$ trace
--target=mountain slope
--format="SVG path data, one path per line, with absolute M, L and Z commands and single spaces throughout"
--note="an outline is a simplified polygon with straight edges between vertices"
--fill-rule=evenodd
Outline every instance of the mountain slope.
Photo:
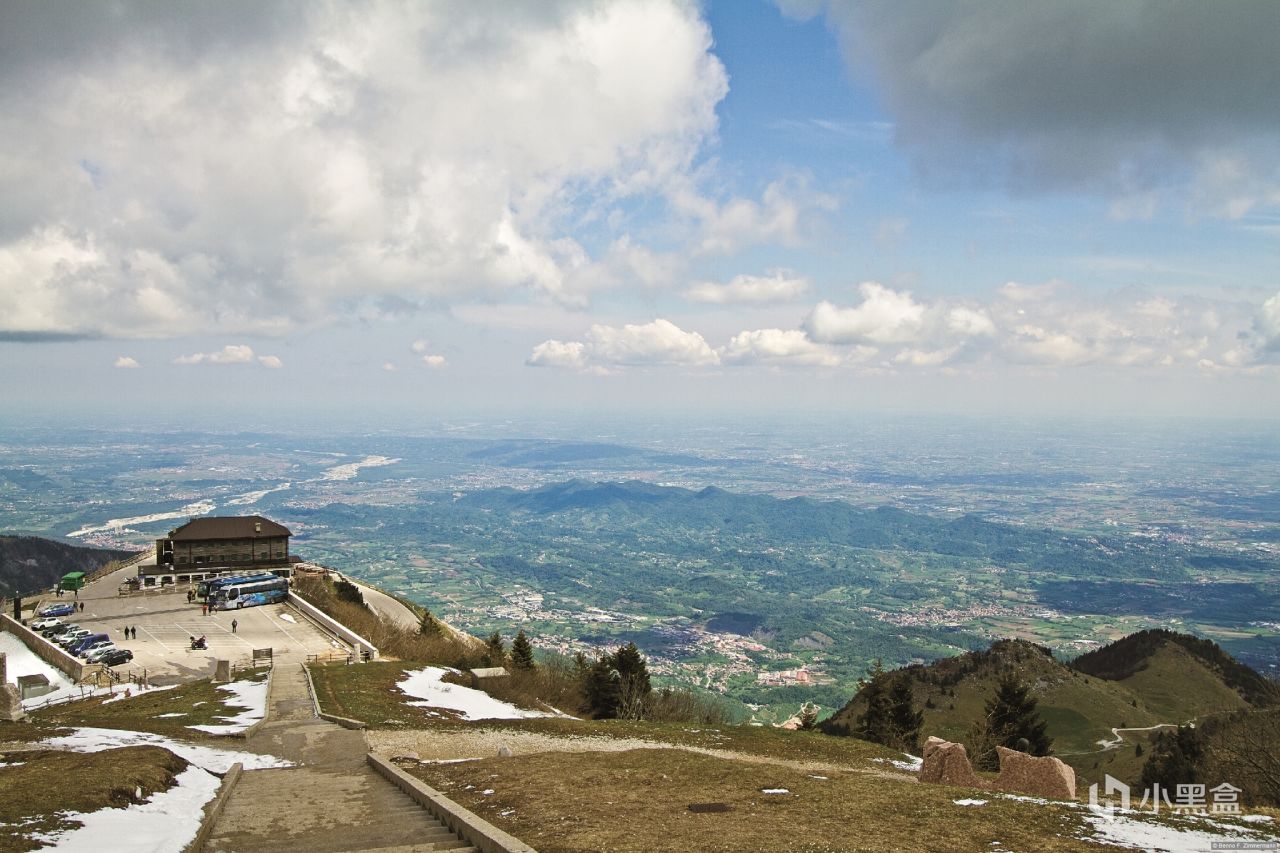
M 64 574 L 74 571 L 91 572 L 112 561 L 132 557 L 132 552 L 72 546 L 44 538 L 25 536 L 0 536 L 0 594 L 7 596 L 18 594 L 24 595 L 51 586 Z
M 1155 705 L 1159 700 L 1164 706 L 1196 711 L 1193 715 L 1240 709 L 1245 706 L 1266 707 L 1280 704 L 1280 687 L 1233 658 L 1211 641 L 1162 629 L 1154 629 L 1136 633 L 1079 657 L 1070 665 L 1078 671 L 1126 684 Z

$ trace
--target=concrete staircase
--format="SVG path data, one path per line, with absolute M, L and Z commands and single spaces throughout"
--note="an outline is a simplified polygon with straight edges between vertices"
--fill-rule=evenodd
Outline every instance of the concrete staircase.
M 300 767 L 244 771 L 216 822 L 203 850 L 219 853 L 257 851 L 268 853 L 338 853 L 348 851 L 456 851 L 462 853 L 475 850 L 398 789 L 372 771 L 364 760 L 367 748 L 362 734 L 315 718 L 301 662 L 278 661 L 272 679 L 268 721 L 248 742 L 249 750 L 283 756 Z

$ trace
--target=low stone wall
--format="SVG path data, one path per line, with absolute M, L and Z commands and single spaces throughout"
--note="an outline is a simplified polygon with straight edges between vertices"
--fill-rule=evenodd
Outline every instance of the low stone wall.
M 76 684 L 82 681 L 85 676 L 101 669 L 99 664 L 86 664 L 50 642 L 41 635 L 6 614 L 0 614 L 0 630 L 8 631 L 21 639 L 30 650 L 47 663 L 61 671 Z
M 347 729 L 360 730 L 367 728 L 366 722 L 323 712 L 313 678 L 307 665 L 301 664 L 307 682 L 309 694 L 311 698 L 314 712 L 318 718 L 335 723 Z
M 195 838 L 183 849 L 183 853 L 197 853 L 203 849 L 211 834 L 214 825 L 224 808 L 233 788 L 239 780 L 243 770 L 243 763 L 237 762 L 232 765 L 223 777 L 220 786 L 213 800 L 205 805 L 200 827 Z
M 376 659 L 379 654 L 378 650 L 374 645 L 290 590 L 288 594 L 288 603 L 293 606 L 302 614 L 325 630 L 355 647 L 359 652 L 368 653 L 369 659 Z
M 500 829 L 394 765 L 388 760 L 373 753 L 367 753 L 367 760 L 373 769 L 401 789 L 450 829 L 483 853 L 536 853 L 535 849 Z

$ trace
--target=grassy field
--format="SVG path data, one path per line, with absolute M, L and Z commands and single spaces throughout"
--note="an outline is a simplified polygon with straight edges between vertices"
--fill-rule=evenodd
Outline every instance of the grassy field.
M 926 786 L 859 773 L 816 773 L 762 762 L 736 761 L 672 750 L 644 750 L 611 753 L 548 753 L 447 764 L 402 763 L 406 770 L 544 853 L 672 849 L 676 838 L 680 849 L 715 851 L 1009 851 L 1078 851 L 1116 849 L 1084 840 L 1089 834 L 1080 807 L 1013 801 L 987 792 L 942 786 Z M 981 801 L 981 805 L 957 804 L 966 799 Z
M 228 695 L 209 680 L 205 679 L 171 689 L 146 692 L 129 698 L 109 702 L 96 698 L 42 709 L 32 714 L 33 719 L 47 724 L 135 730 L 189 739 L 199 739 L 213 737 L 188 727 L 194 725 L 218 725 L 226 722 L 219 717 L 233 717 L 244 709 L 224 703 Z M 261 681 L 267 679 L 268 670 L 260 670 L 243 674 L 240 680 Z
M 174 784 L 176 775 L 186 769 L 188 762 L 165 749 L 151 746 L 133 746 L 92 753 L 82 753 L 36 750 L 0 756 L 0 761 L 8 762 L 0 774 L 0 851 L 24 851 L 46 846 L 34 839 L 36 835 L 74 828 L 80 825 L 63 816 L 68 812 L 86 813 L 109 807 L 121 807 L 142 801 L 154 793 L 166 790 Z

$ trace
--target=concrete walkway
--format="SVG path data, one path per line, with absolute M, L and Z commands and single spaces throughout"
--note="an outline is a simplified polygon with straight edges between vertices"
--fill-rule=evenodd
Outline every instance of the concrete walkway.
M 402 792 L 372 771 L 365 761 L 367 749 L 363 734 L 316 718 L 300 660 L 277 660 L 272 679 L 268 722 L 247 741 L 251 750 L 280 756 L 300 765 L 294 768 L 247 771 L 242 774 L 203 849 L 207 851 L 279 851 L 283 853 L 337 853 L 341 851 L 425 851 L 448 850 L 464 853 L 475 851 Z

